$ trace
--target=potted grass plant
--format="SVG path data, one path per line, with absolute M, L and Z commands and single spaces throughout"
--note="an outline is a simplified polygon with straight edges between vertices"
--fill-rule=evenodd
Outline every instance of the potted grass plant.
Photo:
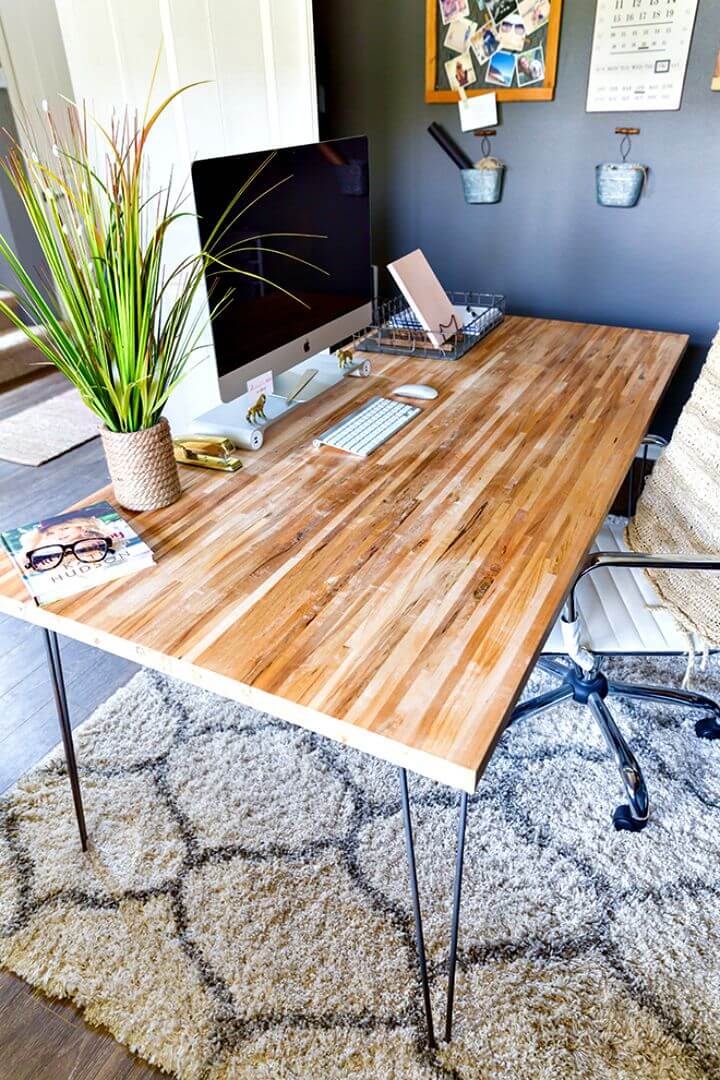
M 192 88 L 188 85 L 174 92 L 151 114 L 148 106 L 143 117 L 114 118 L 108 131 L 96 124 L 106 148 L 103 167 L 94 166 L 86 109 L 70 106 L 63 136 L 46 108 L 47 147 L 26 151 L 16 143 L 2 165 L 26 211 L 47 264 L 50 280 L 41 280 L 21 262 L 6 239 L 0 235 L 0 251 L 17 278 L 20 313 L 0 300 L 0 310 L 77 389 L 83 401 L 102 421 L 101 435 L 116 498 L 121 505 L 132 510 L 156 509 L 174 502 L 181 493 L 168 422 L 161 413 L 191 363 L 207 324 L 207 309 L 195 303 L 206 270 L 216 264 L 219 273 L 249 273 L 231 266 L 232 252 L 243 249 L 239 243 L 221 248 L 221 242 L 243 211 L 243 196 L 273 154 L 241 186 L 218 221 L 209 243 L 170 267 L 165 257 L 166 237 L 179 218 L 186 215 L 182 195 L 174 196 L 171 182 L 160 190 L 148 191 L 147 141 L 159 118 L 177 95 Z M 211 290 L 210 318 L 228 301 L 231 290 L 216 300 Z

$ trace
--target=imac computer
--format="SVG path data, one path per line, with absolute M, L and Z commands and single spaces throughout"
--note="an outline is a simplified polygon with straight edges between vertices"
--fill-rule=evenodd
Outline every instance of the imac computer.
M 359 137 L 197 161 L 192 166 L 192 180 L 202 243 L 211 243 L 218 261 L 209 264 L 206 274 L 211 306 L 229 290 L 230 299 L 211 321 L 221 400 L 226 403 L 197 418 L 192 428 L 235 436 L 242 446 L 248 440 L 238 436 L 245 428 L 247 381 L 271 370 L 278 403 L 292 378 L 282 374 L 352 336 L 370 322 L 372 313 L 372 282 L 367 137 Z

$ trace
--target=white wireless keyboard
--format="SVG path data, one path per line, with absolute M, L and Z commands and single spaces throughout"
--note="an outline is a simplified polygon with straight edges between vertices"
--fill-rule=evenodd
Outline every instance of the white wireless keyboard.
M 351 413 L 338 423 L 321 434 L 314 439 L 314 447 L 326 445 L 360 456 L 366 456 L 371 453 L 414 418 L 422 411 L 419 407 L 398 400 L 374 397 L 363 406 Z

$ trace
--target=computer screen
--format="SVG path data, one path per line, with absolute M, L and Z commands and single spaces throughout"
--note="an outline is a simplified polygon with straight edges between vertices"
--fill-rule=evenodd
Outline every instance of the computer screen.
M 210 285 L 215 281 L 211 302 L 231 287 L 232 301 L 213 320 L 212 329 L 221 388 L 224 376 L 245 371 L 259 359 L 275 370 L 284 370 L 310 353 L 333 344 L 363 326 L 372 296 L 367 138 L 359 137 L 194 162 L 192 175 L 201 239 L 206 244 L 221 216 L 244 183 L 250 182 L 221 228 L 230 225 L 214 247 L 224 266 L 212 266 L 206 275 Z M 244 275 L 228 273 L 228 268 L 244 270 Z

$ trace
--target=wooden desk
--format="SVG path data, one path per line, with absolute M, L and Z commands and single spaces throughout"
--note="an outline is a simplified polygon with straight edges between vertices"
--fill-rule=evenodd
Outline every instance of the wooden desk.
M 0 575 L 0 610 L 236 699 L 464 791 L 472 792 L 586 551 L 599 527 L 688 342 L 686 336 L 522 318 L 511 318 L 458 363 L 375 357 L 370 379 L 350 379 L 272 429 L 261 452 L 244 454 L 245 468 L 233 475 L 182 469 L 184 497 L 166 510 L 129 516 L 157 556 L 158 568 L 43 609 L 35 607 L 9 564 Z M 367 460 L 312 445 L 312 437 L 373 394 L 386 394 L 401 382 L 428 382 L 439 390 L 438 400 L 421 403 L 424 413 Z M 87 501 L 113 497 L 107 488 Z
M 34 606 L 12 567 L 0 573 L 0 610 L 46 627 L 49 661 L 83 848 L 87 838 L 56 633 L 60 632 L 237 699 L 397 764 L 421 984 L 430 1046 L 435 1040 L 420 909 L 406 768 L 461 789 L 449 958 L 445 1038 L 451 1036 L 467 804 L 511 709 L 687 344 L 685 336 L 512 318 L 459 362 L 378 358 L 370 380 L 349 379 L 269 431 L 267 445 L 235 475 L 183 471 L 184 498 L 164 511 L 136 516 L 138 529 L 157 554 L 158 567 L 45 609 Z M 401 382 L 428 382 L 440 391 L 438 399 L 423 404 L 423 414 L 366 460 L 312 444 L 312 437 L 373 394 L 387 394 Z M 88 501 L 113 497 L 107 488 Z

